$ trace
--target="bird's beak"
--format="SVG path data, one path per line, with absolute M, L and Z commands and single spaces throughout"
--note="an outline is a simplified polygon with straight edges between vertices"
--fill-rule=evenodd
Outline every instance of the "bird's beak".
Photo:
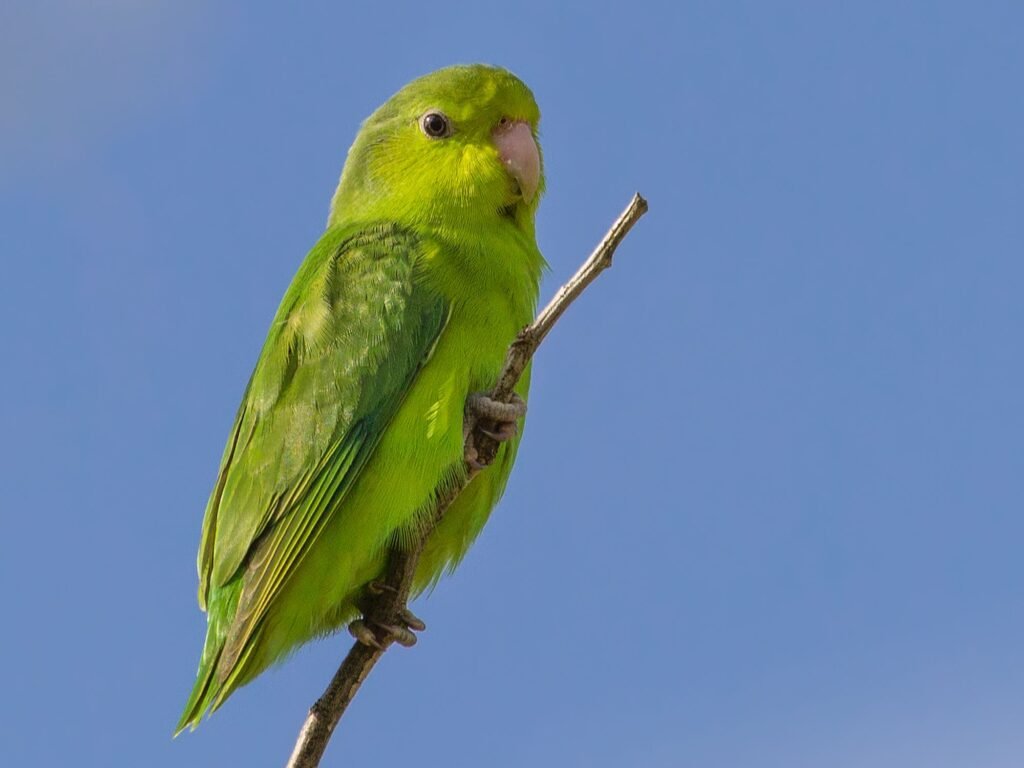
M 496 127 L 493 132 L 493 139 L 501 159 L 507 170 L 517 182 L 524 200 L 529 204 L 536 194 L 540 180 L 541 167 L 539 150 L 534 140 L 530 126 L 526 121 L 511 121 Z

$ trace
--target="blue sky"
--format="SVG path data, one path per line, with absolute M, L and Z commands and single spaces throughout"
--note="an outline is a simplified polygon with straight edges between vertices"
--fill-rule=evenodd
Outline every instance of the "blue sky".
M 415 650 L 389 652 L 340 726 L 324 765 L 386 761 L 451 766 L 1018 766 L 1024 763 L 1024 597 L 1020 552 L 1024 531 L 1024 214 L 1024 65 L 1020 3 L 866 2 L 551 4 L 264 4 L 177 2 L 13 2 L 0 9 L 0 314 L 7 332 L 0 383 L 1 573 L 8 594 L 0 764 L 202 766 L 283 764 L 303 717 L 349 644 L 343 636 L 313 644 L 239 693 L 196 733 L 169 738 L 192 681 L 205 623 L 195 603 L 194 555 L 205 501 L 238 399 L 282 291 L 325 222 L 327 203 L 359 121 L 410 78 L 451 62 L 486 61 L 509 66 L 531 85 L 540 101 L 549 190 L 538 217 L 539 241 L 551 265 L 545 297 L 572 271 L 636 189 L 648 196 L 652 210 L 621 249 L 616 265 L 561 322 L 536 361 L 529 428 L 507 495 L 462 568 L 415 608 L 431 625 Z

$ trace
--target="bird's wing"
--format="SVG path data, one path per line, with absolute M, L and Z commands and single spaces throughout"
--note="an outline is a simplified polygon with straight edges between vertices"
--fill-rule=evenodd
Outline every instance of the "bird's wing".
M 446 302 L 413 279 L 422 245 L 415 234 L 390 225 L 329 231 L 312 250 L 283 299 L 240 406 L 206 512 L 198 560 L 200 605 L 205 609 L 212 589 L 222 587 L 247 568 L 249 576 L 234 622 L 228 657 L 239 653 L 279 589 L 347 495 L 416 376 L 429 357 L 448 319 Z

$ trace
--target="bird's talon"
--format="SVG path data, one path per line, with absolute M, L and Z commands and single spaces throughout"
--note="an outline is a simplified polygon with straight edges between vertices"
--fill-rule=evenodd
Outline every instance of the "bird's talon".
M 469 444 L 466 449 L 464 456 L 465 463 L 470 467 L 472 471 L 477 472 L 485 469 L 487 465 L 479 460 L 479 455 L 475 447 Z
M 499 422 L 497 428 L 493 430 L 479 428 L 479 431 L 498 442 L 503 442 L 515 437 L 518 432 L 518 426 L 514 420 L 509 422 Z
M 416 644 L 417 638 L 413 631 L 422 631 L 426 630 L 426 624 L 406 607 L 398 610 L 396 618 L 399 623 L 389 624 L 372 622 L 364 618 L 352 621 L 348 627 L 349 633 L 359 642 L 370 647 L 383 650 L 385 646 L 379 638 L 388 638 L 405 647 L 411 647 Z M 393 590 L 390 586 L 375 581 L 368 584 L 368 588 L 372 589 L 372 585 L 376 584 L 378 589 L 387 590 Z M 373 627 L 377 627 L 376 633 Z
M 485 419 L 497 422 L 512 422 L 524 416 L 527 410 L 525 401 L 514 392 L 508 403 L 495 400 L 483 393 L 473 393 L 466 400 L 466 410 L 478 419 Z
M 367 590 L 373 595 L 378 596 L 387 592 L 395 593 L 398 590 L 382 581 L 374 580 L 367 583 Z
M 407 608 L 404 608 L 399 613 L 399 618 L 408 629 L 421 632 L 426 630 L 426 624 L 418 617 Z
M 348 631 L 356 640 L 364 645 L 378 649 L 382 649 L 383 647 L 377 638 L 374 632 L 365 621 L 359 619 L 351 622 L 348 627 Z
M 417 636 L 411 631 L 404 627 L 396 625 L 389 625 L 381 624 L 381 628 L 387 631 L 392 636 L 393 640 L 404 647 L 413 647 L 417 642 Z

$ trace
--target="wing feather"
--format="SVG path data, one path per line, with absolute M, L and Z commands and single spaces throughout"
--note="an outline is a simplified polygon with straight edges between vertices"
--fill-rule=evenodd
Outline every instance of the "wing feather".
M 280 306 L 238 412 L 207 509 L 199 555 L 200 605 L 205 608 L 213 591 L 243 578 L 240 597 L 218 666 L 225 675 L 244 658 L 254 636 L 280 590 L 333 514 L 344 514 L 344 500 L 419 371 L 434 348 L 446 324 L 448 309 L 441 298 L 419 284 L 414 275 L 423 246 L 414 233 L 384 225 L 370 228 L 329 231 L 308 256 Z

